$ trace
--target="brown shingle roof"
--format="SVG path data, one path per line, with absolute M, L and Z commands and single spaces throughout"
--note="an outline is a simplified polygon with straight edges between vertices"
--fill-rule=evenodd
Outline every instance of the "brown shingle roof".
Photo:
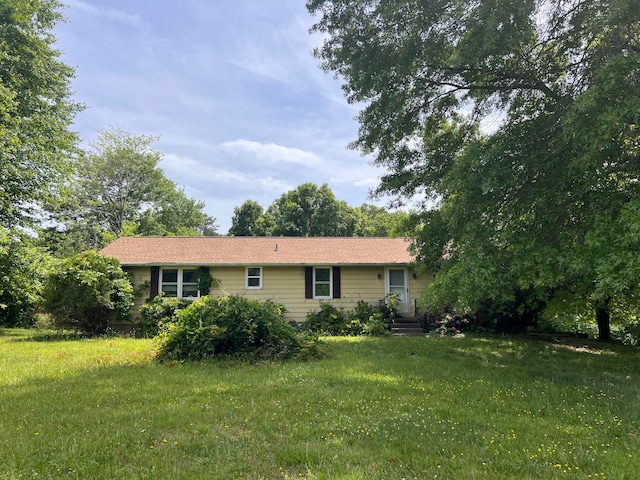
M 401 238 L 335 237 L 121 237 L 101 251 L 101 253 L 117 258 L 122 265 L 316 265 L 366 265 L 407 264 L 414 260 L 408 251 L 409 241 Z

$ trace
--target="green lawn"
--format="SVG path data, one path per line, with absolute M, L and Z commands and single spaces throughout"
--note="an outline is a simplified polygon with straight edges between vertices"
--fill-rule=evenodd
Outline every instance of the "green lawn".
M 473 338 L 347 338 L 325 339 L 328 358 L 317 361 L 256 364 L 222 363 L 159 365 L 153 362 L 153 341 L 132 339 L 40 341 L 29 331 L 0 330 L 0 479 L 35 478 L 307 479 L 590 479 L 637 479 L 640 471 L 640 350 L 610 345 L 576 348 L 534 341 Z

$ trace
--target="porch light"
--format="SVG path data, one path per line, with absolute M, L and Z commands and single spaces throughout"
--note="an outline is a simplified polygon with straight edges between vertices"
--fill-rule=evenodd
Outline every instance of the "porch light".
M 380 273 L 377 274 L 377 278 L 379 281 L 382 277 L 382 274 Z

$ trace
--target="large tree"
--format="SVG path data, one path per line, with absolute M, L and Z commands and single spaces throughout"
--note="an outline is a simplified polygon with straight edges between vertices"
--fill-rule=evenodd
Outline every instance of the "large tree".
M 67 130 L 80 106 L 71 100 L 70 81 L 74 74 L 73 69 L 59 60 L 60 52 L 53 47 L 55 39 L 51 31 L 62 18 L 58 10 L 62 5 L 57 0 L 3 0 L 0 4 L 0 227 L 30 224 L 35 210 L 50 198 L 61 180 L 70 170 L 70 160 L 77 136 Z
M 166 177 L 158 164 L 163 154 L 152 148 L 151 144 L 156 138 L 145 135 L 132 135 L 117 128 L 102 130 L 91 150 L 80 156 L 77 175 L 68 185 L 58 204 L 53 218 L 56 225 L 42 232 L 43 242 L 52 250 L 62 256 L 88 249 L 98 249 L 117 237 L 125 235 L 215 235 L 215 220 L 204 212 L 205 203 L 189 198 L 182 189 Z
M 334 194 L 326 183 L 319 187 L 310 182 L 301 185 L 278 198 L 269 206 L 262 219 L 257 224 L 257 229 L 261 235 L 285 236 L 353 236 L 357 219 L 352 208 L 348 206 L 346 202 L 337 200 Z
M 171 186 L 158 165 L 163 154 L 150 146 L 156 138 L 145 135 L 131 135 L 117 128 L 110 128 L 101 131 L 90 152 L 83 156 L 75 192 L 85 217 L 117 237 L 121 235 L 126 222 L 135 221 L 143 208 L 155 200 L 159 191 Z
M 257 233 L 256 224 L 264 213 L 263 208 L 259 203 L 253 200 L 247 200 L 239 207 L 235 207 L 232 219 L 232 224 L 228 234 L 234 236 L 255 236 Z
M 392 193 L 400 199 L 422 194 L 425 200 L 417 237 L 417 252 L 427 268 L 438 273 L 427 295 L 430 301 L 478 305 L 487 299 L 503 304 L 528 291 L 539 304 L 562 293 L 591 306 L 598 320 L 601 338 L 608 339 L 612 306 L 635 299 L 640 272 L 625 265 L 638 265 L 638 200 L 640 173 L 638 124 L 640 119 L 640 6 L 637 0 L 584 0 L 462 1 L 309 0 L 309 12 L 322 14 L 314 29 L 329 35 L 317 53 L 326 69 L 341 75 L 348 100 L 365 104 L 360 116 L 360 133 L 353 145 L 375 156 L 375 163 L 387 169 L 377 193 Z

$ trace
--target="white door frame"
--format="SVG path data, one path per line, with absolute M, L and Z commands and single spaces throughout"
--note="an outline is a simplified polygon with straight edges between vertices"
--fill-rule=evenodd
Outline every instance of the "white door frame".
M 408 313 L 410 309 L 409 300 L 408 270 L 406 267 L 385 267 L 385 294 L 387 295 L 398 292 L 399 296 L 398 313 Z M 397 271 L 395 270 L 403 271 L 403 285 L 398 284 L 396 285 L 391 285 L 391 271 Z

